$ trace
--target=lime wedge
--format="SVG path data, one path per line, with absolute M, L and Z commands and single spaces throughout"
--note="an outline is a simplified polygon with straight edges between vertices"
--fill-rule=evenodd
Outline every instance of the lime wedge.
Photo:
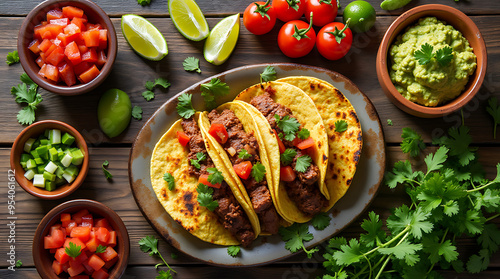
M 176 27 L 180 33 L 188 39 L 195 41 L 199 41 L 204 39 L 208 36 L 209 32 L 209 28 L 206 20 L 202 12 L 199 7 L 194 0 L 168 0 L 168 6 L 171 18 Z
M 222 64 L 227 60 L 234 49 L 238 39 L 239 34 L 240 22 L 239 13 L 234 15 L 227 17 L 223 19 L 218 23 L 215 26 L 210 33 L 205 43 L 204 48 L 204 56 L 207 61 L 213 64 L 218 65 Z
M 149 60 L 158 61 L 165 57 L 168 53 L 167 43 L 164 37 L 156 27 L 143 17 L 131 14 L 122 15 L 121 24 L 122 32 L 126 40 L 134 51 L 141 56 Z

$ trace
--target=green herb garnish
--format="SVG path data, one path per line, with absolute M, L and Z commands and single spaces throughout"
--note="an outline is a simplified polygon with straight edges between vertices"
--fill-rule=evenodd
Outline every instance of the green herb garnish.
M 201 84 L 200 89 L 201 87 L 201 94 L 205 101 L 206 105 L 209 110 L 212 109 L 216 107 L 216 103 L 215 99 L 218 98 L 222 97 L 228 94 L 229 92 L 229 86 L 218 78 L 212 78 L 210 82 L 209 83 Z
M 139 240 L 138 244 L 140 245 L 140 250 L 145 253 L 149 252 L 150 257 L 151 256 L 158 256 L 164 262 L 162 263 L 156 264 L 155 267 L 156 268 L 161 265 L 165 265 L 168 267 L 169 271 L 174 271 L 172 272 L 176 273 L 176 271 L 172 269 L 164 259 L 158 249 L 158 239 L 157 239 L 153 236 L 147 236 Z M 161 270 L 159 273 L 161 274 Z
M 25 103 L 28 105 L 22 109 L 18 112 L 17 119 L 20 124 L 24 125 L 28 125 L 32 124 L 35 120 L 35 110 L 37 109 L 37 105 L 43 100 L 41 95 L 36 91 L 38 91 L 38 87 L 29 77 L 26 73 L 22 73 L 20 79 L 22 83 L 18 85 L 11 88 L 11 94 L 15 96 L 15 101 L 20 104 Z
M 168 189 L 171 191 L 174 190 L 175 186 L 175 180 L 172 174 L 167 172 L 163 176 L 164 181 L 166 181 L 168 185 Z
M 187 57 L 183 62 L 183 67 L 185 71 L 196 71 L 197 73 L 201 73 L 201 69 L 199 67 L 199 59 L 194 57 Z
M 264 179 L 266 172 L 264 165 L 259 162 L 257 162 L 252 166 L 251 173 L 252 176 L 255 180 L 258 183 Z
M 207 168 L 207 170 L 209 174 L 208 179 L 207 179 L 209 183 L 214 184 L 212 185 L 222 183 L 224 180 L 224 178 L 221 171 L 220 171 L 216 168 Z
M 308 129 L 304 128 L 303 128 L 297 133 L 297 137 L 300 139 L 304 140 L 310 137 L 310 133 Z
M 73 259 L 77 257 L 81 254 L 81 246 L 79 245 L 74 244 L 73 242 L 69 242 L 68 248 L 67 246 L 65 249 L 65 253 L 69 256 L 73 258 Z
M 191 165 L 198 169 L 202 168 L 201 167 L 200 162 L 206 159 L 206 154 L 202 153 L 204 152 L 199 152 L 197 153 L 196 154 L 196 161 L 195 159 L 191 159 L 190 161 Z
M 104 174 L 106 178 L 106 179 L 110 180 L 113 176 L 112 175 L 107 169 L 108 165 L 109 167 L 109 163 L 106 159 L 102 164 L 102 169 Z
M 486 109 L 489 114 L 493 117 L 494 123 L 494 130 L 493 128 L 494 137 L 492 138 L 496 139 L 496 133 L 497 125 L 500 124 L 500 106 L 498 106 L 498 99 L 496 98 L 490 98 L 488 101 L 488 106 Z
M 434 57 L 441 66 L 445 66 L 450 63 L 453 57 L 453 51 L 451 47 L 447 46 L 440 49 L 433 53 L 434 48 L 431 44 L 426 43 L 421 46 L 421 49 L 414 51 L 414 58 L 417 59 L 420 65 L 425 65 L 429 63 Z
M 151 0 L 137 0 L 138 4 L 142 5 L 143 6 L 149 5 L 151 2 Z
M 239 158 L 244 160 L 247 159 L 251 158 L 252 156 L 252 155 L 248 153 L 246 149 L 242 149 L 239 153 L 238 156 Z
M 277 74 L 274 67 L 268 65 L 260 75 L 260 82 L 267 82 L 271 81 L 276 80 L 277 76 L 276 76 Z
M 348 125 L 347 121 L 343 120 L 337 120 L 335 123 L 335 130 L 333 131 L 341 133 L 347 130 L 348 126 Z
M 213 188 L 209 187 L 208 186 L 201 183 L 199 183 L 197 188 L 196 190 L 198 194 L 197 199 L 200 205 L 201 206 L 205 207 L 211 211 L 212 211 L 219 205 L 217 200 L 213 200 Z
M 139 106 L 134 106 L 132 110 L 132 117 L 138 120 L 141 120 L 142 119 L 142 115 L 143 111 L 141 107 Z
M 235 257 L 240 253 L 240 246 L 238 246 L 232 245 L 234 246 L 230 246 L 227 248 L 227 252 L 230 256 Z
M 295 138 L 298 131 L 300 127 L 300 123 L 294 118 L 290 118 L 289 114 L 287 115 L 282 118 L 278 117 L 280 116 L 276 114 L 274 115 L 278 128 L 282 130 L 284 134 L 284 139 L 288 141 L 293 141 Z
M 290 164 L 294 161 L 293 160 L 297 154 L 296 150 L 291 148 L 287 148 L 280 156 L 281 165 L 282 164 L 285 166 Z
M 178 103 L 176 108 L 178 113 L 182 118 L 187 119 L 191 117 L 195 114 L 196 111 L 193 107 L 191 99 L 192 99 L 192 95 L 191 94 L 183 93 L 178 98 Z
M 103 253 L 105 252 L 107 248 L 106 246 L 102 246 L 100 243 L 96 249 L 95 253 Z
M 322 230 L 329 226 L 330 224 L 331 218 L 327 213 L 323 212 L 316 214 L 313 218 L 311 222 L 312 226 L 318 230 Z
M 304 173 L 311 164 L 312 160 L 312 158 L 311 157 L 307 155 L 304 155 L 297 158 L 295 168 L 296 171 Z
M 16 51 L 10 52 L 8 53 L 6 58 L 6 62 L 9 66 L 19 62 L 20 60 L 17 49 Z
M 285 248 L 293 253 L 298 251 L 302 249 L 306 252 L 308 258 L 311 258 L 315 252 L 319 251 L 318 247 L 313 248 L 310 250 L 306 250 L 304 243 L 313 239 L 313 235 L 308 231 L 308 224 L 303 224 L 295 223 L 288 227 L 279 227 L 279 233 L 283 241 L 285 241 Z

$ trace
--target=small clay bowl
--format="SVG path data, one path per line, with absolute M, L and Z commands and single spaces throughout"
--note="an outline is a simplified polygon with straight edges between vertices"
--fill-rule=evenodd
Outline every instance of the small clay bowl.
M 72 214 L 86 208 L 93 216 L 95 221 L 96 217 L 106 218 L 113 229 L 117 234 L 117 243 L 114 248 L 118 255 L 118 260 L 112 268 L 108 270 L 109 274 L 109 278 L 120 278 L 123 274 L 127 266 L 130 252 L 130 247 L 129 236 L 125 225 L 117 213 L 105 205 L 96 201 L 85 199 L 77 199 L 68 201 L 57 206 L 47 213 L 41 221 L 36 230 L 32 247 L 32 253 L 35 266 L 40 276 L 44 279 L 54 279 L 65 278 L 62 275 L 67 273 L 63 273 L 59 276 L 55 274 L 52 268 L 52 264 L 54 260 L 54 254 L 50 254 L 50 250 L 44 249 L 44 237 L 50 234 L 51 226 L 61 223 L 60 218 L 62 213 L 68 213 Z
M 487 66 L 487 58 L 486 47 L 482 36 L 478 28 L 470 18 L 460 11 L 449 6 L 436 4 L 429 4 L 416 7 L 404 13 L 400 16 L 390 25 L 383 38 L 377 53 L 376 70 L 379 82 L 383 90 L 387 96 L 397 107 L 406 112 L 415 116 L 426 118 L 436 118 L 451 113 L 460 109 L 470 101 L 476 94 L 479 90 L 484 79 Z M 477 66 L 475 72 L 469 77 L 469 81 L 462 93 L 454 99 L 442 105 L 435 107 L 427 107 L 410 101 L 406 99 L 397 91 L 390 78 L 389 72 L 390 62 L 388 58 L 388 53 L 392 44 L 399 34 L 405 32 L 406 28 L 416 23 L 421 18 L 428 17 L 432 16 L 449 24 L 462 33 L 462 34 L 469 42 L 477 59 Z
M 117 54 L 117 39 L 114 27 L 108 15 L 96 4 L 88 0 L 70 1 L 48 0 L 41 3 L 37 6 L 27 15 L 22 24 L 18 36 L 18 45 L 17 47 L 22 67 L 31 79 L 37 84 L 43 88 L 54 93 L 62 95 L 79 95 L 90 91 L 94 89 L 102 83 L 110 73 Z M 107 36 L 108 46 L 106 55 L 108 59 L 100 71 L 100 74 L 90 82 L 84 84 L 78 83 L 71 86 L 67 86 L 62 82 L 56 83 L 40 76 L 38 73 L 40 68 L 35 61 L 38 56 L 28 49 L 29 44 L 34 40 L 34 27 L 46 19 L 47 12 L 54 9 L 63 7 L 65 6 L 73 6 L 82 9 L 88 18 L 88 22 L 95 24 L 99 23 L 104 28 L 108 29 Z
M 10 159 L 11 169 L 15 170 L 15 178 L 18 183 L 24 190 L 32 195 L 42 199 L 53 200 L 62 198 L 74 192 L 83 182 L 88 173 L 89 165 L 89 154 L 87 145 L 82 135 L 73 127 L 63 122 L 55 120 L 43 120 L 35 123 L 25 128 L 17 137 L 14 142 L 11 150 Z M 49 191 L 32 185 L 34 184 L 24 176 L 25 172 L 20 163 L 21 156 L 24 152 L 24 146 L 26 141 L 30 138 L 36 138 L 43 133 L 47 129 L 57 129 L 61 130 L 61 134 L 67 132 L 72 135 L 75 139 L 76 146 L 82 150 L 84 154 L 84 158 L 83 163 L 79 166 L 80 170 L 79 173 L 72 183 L 67 183 L 58 187 L 53 191 Z

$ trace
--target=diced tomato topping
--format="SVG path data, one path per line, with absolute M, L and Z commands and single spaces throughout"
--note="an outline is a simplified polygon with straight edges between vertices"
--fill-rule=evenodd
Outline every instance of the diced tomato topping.
M 111 230 L 111 227 L 107 219 L 103 218 L 96 220 L 95 225 L 95 227 L 104 227 L 108 229 L 109 230 Z
M 304 140 L 302 140 L 295 145 L 298 148 L 302 150 L 306 149 L 310 147 L 314 146 L 315 142 L 313 138 L 311 137 L 308 138 Z
M 85 27 L 84 19 L 77 17 L 76 17 L 71 20 L 72 25 L 73 24 L 74 24 L 78 26 L 82 32 L 85 30 L 86 30 L 86 25 Z
M 40 41 L 37 39 L 35 39 L 29 44 L 28 49 L 30 49 L 33 53 L 37 54 L 41 51 L 40 50 L 38 46 L 40 45 Z
M 56 38 L 59 33 L 63 32 L 63 26 L 55 24 L 46 24 L 48 25 L 44 26 L 44 30 L 43 34 L 47 33 L 45 32 L 50 32 L 50 37 L 51 39 Z M 42 36 L 43 38 L 43 35 Z
M 58 70 L 57 67 L 50 64 L 44 64 L 40 70 L 39 73 L 41 76 L 46 78 L 55 82 L 58 82 L 59 78 L 58 74 Z
M 83 62 L 74 66 L 74 70 L 75 74 L 76 75 L 78 76 L 92 67 L 92 64 L 87 62 Z
M 96 238 L 101 242 L 103 243 L 107 243 L 109 239 L 109 232 L 106 228 L 102 227 L 99 227 L 95 233 Z
M 81 226 L 93 227 L 94 222 L 93 220 L 93 216 L 91 214 L 87 214 L 87 215 L 82 216 L 82 222 Z
M 99 43 L 100 31 L 96 29 L 92 29 L 84 32 L 82 34 L 85 44 L 85 46 L 90 47 L 98 47 L 99 45 Z
M 107 244 L 107 245 L 111 247 L 115 247 L 117 243 L 116 240 L 116 231 L 110 231 L 109 234 L 109 238 Z
M 67 235 L 71 235 L 70 234 L 73 228 L 77 226 L 76 222 L 73 220 L 71 220 L 68 224 L 66 228 L 66 231 Z
M 88 257 L 86 253 L 82 252 L 81 251 L 80 255 L 75 258 L 71 258 L 70 256 L 69 264 L 70 262 L 70 267 L 72 267 L 74 268 L 79 266 L 82 265 L 83 262 L 88 259 Z
M 207 174 L 203 174 L 199 176 L 199 180 L 198 182 L 208 186 L 208 187 L 219 188 L 220 188 L 221 184 L 219 183 L 215 184 L 211 184 L 208 180 L 209 175 Z
M 56 224 L 52 226 L 51 225 L 50 231 L 50 235 L 52 235 L 53 231 L 61 228 L 63 226 L 60 224 Z
M 42 65 L 45 64 L 46 56 L 44 52 L 40 52 L 40 58 L 42 59 L 43 63 L 44 64 L 40 65 L 40 67 L 44 66 Z
M 246 180 L 250 176 L 252 168 L 252 163 L 249 161 L 244 161 L 240 163 L 233 166 L 233 168 L 238 176 L 241 178 Z
M 40 51 L 45 52 L 52 46 L 52 42 L 48 39 L 44 39 L 39 45 L 38 47 Z
M 39 67 L 42 67 L 45 63 L 40 55 L 35 61 Z
M 73 41 L 68 44 L 65 49 L 65 53 L 66 57 L 70 60 L 73 65 L 77 65 L 77 64 L 81 63 L 82 59 L 77 44 Z
M 100 32 L 99 39 L 99 49 L 106 49 L 107 47 L 107 29 L 100 29 L 99 32 Z
M 82 217 L 89 214 L 89 211 L 87 209 L 83 209 L 77 212 L 78 213 L 73 214 L 73 220 L 75 220 L 78 225 L 79 223 L 79 226 L 82 222 Z
M 83 62 L 96 63 L 98 60 L 97 54 L 94 48 L 89 48 L 86 52 L 82 53 L 81 56 Z
M 46 52 L 45 50 L 46 59 L 58 46 L 54 44 L 52 44 Z
M 79 80 L 83 83 L 87 83 L 91 81 L 100 74 L 100 72 L 96 65 L 93 65 L 91 68 L 79 75 Z
M 62 8 L 62 10 L 63 16 L 68 18 L 72 19 L 75 17 L 79 17 L 79 18 L 83 17 L 84 13 L 84 11 L 83 10 L 76 7 L 70 6 L 66 6 Z
M 189 142 L 190 138 L 185 132 L 181 131 L 177 131 L 177 138 L 179 142 L 182 146 L 186 146 Z
M 63 17 L 63 12 L 59 9 L 54 9 L 47 12 L 47 21 L 53 20 L 55 19 L 59 19 Z
M 64 34 L 70 35 L 77 34 L 81 33 L 81 29 L 75 24 L 73 23 L 71 23 L 65 27 L 64 28 Z
M 86 260 L 81 264 L 84 266 L 85 270 L 84 272 L 87 274 L 91 275 L 94 271 L 94 270 L 88 263 L 90 258 Z
M 280 167 L 280 179 L 283 181 L 290 182 L 295 180 L 296 176 L 296 175 L 294 171 L 291 166 Z
M 70 234 L 71 237 L 73 238 L 77 238 L 84 242 L 88 241 L 90 238 L 90 234 L 91 228 L 89 227 L 82 227 L 81 226 L 73 228 Z
M 100 49 L 97 54 L 97 62 L 96 64 L 100 67 L 102 67 L 107 61 L 107 57 L 105 51 L 102 49 Z
M 95 254 L 93 254 L 89 259 L 88 265 L 89 264 L 94 270 L 98 270 L 100 269 L 105 265 L 105 261 L 100 258 L 100 257 Z
M 49 253 L 54 254 L 56 253 L 57 249 L 58 248 L 52 248 L 54 249 L 50 249 L 49 252 Z
M 71 267 L 69 267 L 67 271 L 69 275 L 73 277 L 74 276 L 76 276 L 83 272 L 86 269 L 83 267 L 84 266 L 80 264 L 79 266 Z
M 78 38 L 79 38 L 80 34 L 79 33 L 70 35 L 62 33 L 60 33 L 56 38 L 62 42 L 60 43 L 64 46 L 66 46 L 70 43 L 74 41 Z
M 77 246 L 81 246 L 80 251 L 84 250 L 86 247 L 86 246 L 80 239 L 76 238 L 67 238 L 65 242 L 63 247 L 66 248 L 68 247 L 69 249 L 69 243 L 72 243 Z
M 53 65 L 59 65 L 64 58 L 65 57 L 64 50 L 63 48 L 54 44 L 56 46 L 54 50 L 47 56 L 46 61 L 47 62 Z
M 57 249 L 55 254 L 54 256 L 57 261 L 61 264 L 63 264 L 69 261 L 70 260 L 70 256 L 65 252 L 65 248 L 61 248 Z
M 63 233 L 63 229 L 55 229 L 51 234 L 52 239 L 54 242 L 58 247 L 53 247 L 56 248 L 62 247 L 66 239 L 66 236 L 64 231 Z
M 52 268 L 55 274 L 58 275 L 62 273 L 63 271 L 63 269 L 61 263 L 60 263 L 56 260 L 54 260 L 52 266 Z
M 215 123 L 211 125 L 208 132 L 213 137 L 221 144 L 227 143 L 228 135 L 226 128 L 225 129 L 224 125 Z
M 54 241 L 52 236 L 45 236 L 44 239 L 44 249 L 50 249 L 59 248 L 59 244 L 58 243 Z
M 286 149 L 283 143 L 279 137 L 278 134 L 274 128 L 273 131 L 277 140 L 279 148 L 280 154 L 284 153 Z
M 58 67 L 59 72 L 61 79 L 65 82 L 67 86 L 70 86 L 76 84 L 76 78 L 71 63 L 66 63 Z M 67 221 L 62 221 L 64 227 L 65 224 L 66 226 L 71 222 L 74 220 L 69 220 Z
M 87 279 L 91 278 L 87 275 L 83 275 L 82 274 L 74 276 L 73 276 L 68 279 Z M 85 273 L 85 270 L 84 271 Z
M 68 25 L 69 23 L 70 25 L 70 22 L 68 18 L 62 18 L 58 19 L 53 19 L 48 22 L 51 24 L 59 25 L 64 27 Z
M 109 273 L 108 275 L 107 270 L 104 270 L 102 267 L 101 269 L 96 271 L 92 274 L 92 278 L 97 279 L 107 279 L 109 277 Z
M 80 53 L 84 53 L 88 51 L 88 47 L 87 47 L 83 44 L 78 44 L 78 46 Z
M 92 236 L 88 242 L 86 242 L 86 246 L 90 252 L 94 253 L 99 245 L 100 244 L 101 244 L 98 239 L 94 236 L 93 238 Z
M 117 252 L 111 247 L 108 246 L 104 252 L 99 254 L 98 254 L 100 258 L 107 262 L 118 256 Z
M 109 269 L 118 261 L 119 257 L 116 257 L 111 260 L 106 262 L 104 268 Z

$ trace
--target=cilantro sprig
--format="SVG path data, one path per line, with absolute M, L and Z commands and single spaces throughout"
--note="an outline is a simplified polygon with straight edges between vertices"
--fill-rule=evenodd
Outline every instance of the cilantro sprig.
M 288 227 L 279 227 L 279 233 L 283 241 L 285 241 L 285 248 L 293 253 L 298 251 L 302 249 L 306 252 L 308 258 L 312 258 L 312 255 L 320 249 L 317 247 L 307 250 L 304 243 L 313 239 L 313 235 L 308 231 L 308 224 L 303 224 L 295 223 Z
M 401 144 L 401 149 L 404 153 L 408 153 L 413 157 L 417 157 L 420 153 L 420 151 L 424 149 L 425 145 L 421 137 L 416 131 L 411 128 L 403 128 L 402 135 L 401 134 L 402 140 Z
M 142 120 L 142 115 L 143 111 L 141 107 L 136 105 L 137 106 L 134 106 L 131 113 L 133 118 L 137 119 L 138 120 Z
M 201 94 L 204 99 L 206 105 L 209 110 L 210 110 L 216 107 L 216 98 L 219 98 L 224 96 L 228 94 L 229 92 L 229 86 L 218 78 L 212 78 L 210 82 L 202 84 L 201 83 L 200 89 L 201 87 Z
M 296 118 L 292 118 L 288 115 L 287 115 L 282 118 L 281 119 L 279 115 L 276 114 L 274 115 L 278 128 L 282 130 L 284 134 L 284 139 L 288 141 L 292 141 L 296 138 L 296 134 L 299 130 L 301 124 L 298 122 Z
M 171 191 L 173 191 L 175 188 L 175 180 L 172 174 L 167 172 L 163 176 L 164 181 L 166 181 L 168 185 L 168 189 Z
M 150 4 L 151 2 L 151 0 L 137 0 L 138 4 L 142 5 L 140 6 L 145 6 Z
M 65 253 L 69 256 L 73 258 L 73 259 L 77 257 L 81 254 L 82 247 L 79 245 L 77 245 L 70 241 L 68 247 L 65 248 Z
M 259 162 L 256 162 L 252 167 L 251 171 L 251 175 L 255 180 L 257 183 L 261 182 L 264 178 L 266 173 L 266 169 L 265 169 L 264 165 Z
M 176 271 L 172 269 L 162 256 L 158 249 L 158 239 L 157 239 L 153 236 L 147 236 L 141 239 L 140 239 L 138 243 L 142 252 L 147 253 L 149 252 L 149 255 L 153 257 L 154 256 L 158 256 L 163 262 L 164 263 L 159 263 L 155 265 L 156 270 L 159 266 L 164 265 L 168 266 L 168 272 L 173 271 L 171 272 L 177 273 Z M 159 273 L 161 274 L 161 270 Z
M 219 205 L 217 200 L 213 200 L 213 192 L 214 192 L 213 188 L 209 187 L 205 184 L 199 183 L 197 188 L 196 190 L 198 194 L 197 200 L 201 206 L 205 207 L 211 211 L 212 211 Z
M 106 159 L 102 164 L 102 170 L 104 174 L 106 179 L 108 180 L 112 179 L 113 175 L 107 170 L 108 165 L 109 167 L 109 163 Z
M 159 86 L 164 88 L 165 89 L 169 88 L 171 85 L 169 81 L 167 79 L 163 78 L 158 78 L 153 81 L 148 81 L 145 83 L 145 87 L 147 90 L 142 93 L 142 96 L 148 101 L 149 101 L 155 98 L 155 93 L 153 92 L 154 88 Z
M 24 103 L 28 104 L 18 112 L 17 119 L 20 124 L 24 125 L 28 125 L 32 124 L 35 120 L 35 111 L 42 100 L 42 96 L 38 92 L 38 85 L 33 82 L 26 73 L 22 73 L 20 77 L 22 83 L 18 85 L 11 88 L 11 94 L 15 96 L 15 101 L 20 104 Z
M 209 172 L 208 181 L 212 184 L 218 184 L 223 182 L 224 180 L 224 178 L 221 171 L 220 171 L 216 168 L 207 168 L 208 174 Z
M 106 251 L 107 247 L 108 246 L 104 246 L 102 245 L 100 243 L 96 249 L 95 253 L 104 253 Z
M 198 73 L 201 73 L 201 70 L 199 66 L 199 59 L 194 57 L 187 57 L 183 62 L 183 67 L 185 71 L 194 71 Z
M 296 150 L 292 148 L 287 148 L 280 156 L 280 162 L 285 166 L 290 164 L 294 161 L 293 160 L 297 154 L 297 152 Z
M 179 115 L 183 118 L 187 119 L 193 116 L 196 112 L 192 104 L 192 96 L 191 94 L 183 93 L 178 98 L 178 103 L 176 108 Z
M 246 149 L 242 149 L 238 154 L 238 158 L 243 159 L 243 160 L 251 158 L 252 156 Z
M 227 252 L 230 256 L 234 257 L 238 256 L 238 255 L 240 252 L 240 246 L 238 246 L 232 245 L 234 246 L 230 246 L 227 248 Z
M 434 52 L 434 47 L 428 43 L 424 43 L 419 50 L 414 51 L 414 58 L 417 59 L 420 65 L 425 65 L 429 63 L 434 58 L 441 66 L 445 66 L 450 63 L 453 58 L 453 51 L 451 47 L 447 46 L 441 48 Z
M 261 83 L 276 80 L 277 76 L 277 74 L 274 67 L 268 65 L 260 75 L 260 81 Z
M 296 171 L 304 173 L 311 164 L 312 160 L 312 158 L 308 155 L 304 155 L 297 158 L 295 168 Z
M 6 57 L 6 62 L 8 66 L 15 64 L 19 62 L 20 60 L 17 49 L 16 51 L 10 52 L 8 53 Z
M 191 159 L 190 161 L 191 165 L 198 169 L 202 168 L 201 167 L 200 162 L 206 159 L 206 154 L 202 152 L 198 152 L 197 154 L 196 152 L 196 161 L 195 159 Z
M 347 130 L 348 126 L 348 125 L 347 121 L 343 120 L 337 120 L 335 123 L 335 130 L 333 131 L 341 133 Z

